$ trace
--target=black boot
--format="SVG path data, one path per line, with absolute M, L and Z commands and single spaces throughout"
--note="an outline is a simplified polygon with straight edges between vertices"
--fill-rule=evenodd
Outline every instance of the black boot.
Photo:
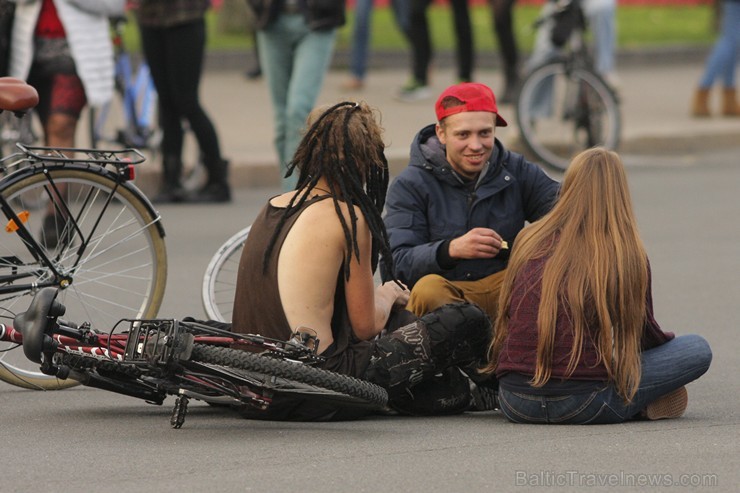
M 227 181 L 228 171 L 228 161 L 220 158 L 210 162 L 206 159 L 205 164 L 209 174 L 207 182 L 203 187 L 189 194 L 187 198 L 187 202 L 198 203 L 227 203 L 231 201 L 231 192 Z
M 185 191 L 181 183 L 181 176 L 183 167 L 183 163 L 179 157 L 171 156 L 163 156 L 163 169 L 162 184 L 159 192 L 153 199 L 153 203 L 171 203 L 182 202 L 185 197 Z

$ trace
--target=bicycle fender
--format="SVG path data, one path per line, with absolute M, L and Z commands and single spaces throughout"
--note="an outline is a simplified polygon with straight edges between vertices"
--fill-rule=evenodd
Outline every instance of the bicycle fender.
M 149 199 L 134 183 L 127 181 L 121 179 L 117 173 L 110 169 L 88 163 L 81 163 L 69 162 L 62 165 L 58 164 L 52 165 L 41 165 L 37 164 L 19 169 L 7 176 L 3 182 L 3 188 L 9 187 L 17 182 L 37 173 L 40 168 L 51 170 L 57 169 L 76 170 L 95 173 L 110 180 L 119 184 L 119 187 L 125 188 L 140 201 L 153 218 L 162 218 Z M 161 220 L 157 220 L 155 224 L 160 234 L 163 238 L 166 236 L 164 228 Z

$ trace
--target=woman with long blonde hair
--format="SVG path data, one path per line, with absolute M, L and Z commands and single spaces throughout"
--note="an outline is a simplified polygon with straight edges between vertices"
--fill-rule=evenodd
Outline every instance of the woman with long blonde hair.
M 650 269 L 646 253 L 638 231 L 623 165 L 617 153 L 596 147 L 576 155 L 565 176 L 558 201 L 550 213 L 521 231 L 516 240 L 501 292 L 499 316 L 495 325 L 495 336 L 490 347 L 490 362 L 483 372 L 495 373 L 499 379 L 499 404 L 505 416 L 511 421 L 529 423 L 568 423 L 577 424 L 622 422 L 641 415 L 651 419 L 679 417 L 688 405 L 685 386 L 707 371 L 712 355 L 707 342 L 697 334 L 678 337 L 662 331 L 653 316 Z

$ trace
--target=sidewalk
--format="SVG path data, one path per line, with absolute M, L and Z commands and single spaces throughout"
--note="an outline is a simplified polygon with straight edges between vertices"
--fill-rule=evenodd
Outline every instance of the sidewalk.
M 630 63 L 619 70 L 623 120 L 622 143 L 619 151 L 624 155 L 676 156 L 721 147 L 740 147 L 740 118 L 715 117 L 707 119 L 694 119 L 689 116 L 690 99 L 703 68 L 703 60 L 688 56 L 686 61 L 644 60 L 640 63 Z M 279 178 L 276 155 L 273 146 L 273 115 L 266 80 L 250 81 L 244 77 L 245 64 L 233 70 L 208 70 L 204 75 L 201 91 L 203 103 L 217 126 L 224 154 L 231 162 L 230 180 L 234 187 L 278 186 Z M 380 111 L 388 147 L 386 152 L 393 175 L 405 166 L 411 141 L 418 130 L 434 120 L 433 100 L 414 103 L 399 103 L 393 97 L 409 75 L 404 68 L 389 68 L 370 71 L 365 88 L 359 92 L 344 92 L 340 86 L 347 76 L 345 70 L 333 69 L 328 73 L 317 104 L 337 102 L 346 99 L 362 99 Z M 522 152 L 512 106 L 501 105 L 501 113 L 512 125 L 497 130 L 497 136 L 510 149 Z M 455 81 L 454 72 L 447 67 L 433 71 L 431 82 L 433 93 L 437 94 Z M 478 81 L 489 84 L 495 91 L 503 86 L 499 70 L 481 69 L 476 72 Z M 156 179 L 147 175 L 160 173 L 158 162 L 141 168 L 139 185 L 148 190 L 147 184 L 156 183 Z M 715 89 L 713 102 L 716 113 L 719 106 L 719 89 Z

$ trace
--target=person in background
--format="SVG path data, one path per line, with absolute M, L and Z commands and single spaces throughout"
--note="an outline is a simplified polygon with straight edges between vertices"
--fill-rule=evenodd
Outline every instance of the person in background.
M 12 33 L 12 27 L 15 7 L 15 3 L 10 0 L 0 0 L 0 77 L 7 76 L 8 72 L 10 49 L 10 44 Z
M 112 99 L 114 84 L 114 56 L 109 30 L 109 16 L 120 15 L 124 13 L 124 0 L 23 0 L 16 3 L 10 50 L 9 75 L 26 81 L 39 91 L 39 103 L 35 110 L 40 120 L 46 146 L 62 148 L 74 148 L 77 125 L 83 108 L 87 105 L 99 106 Z M 67 222 L 60 211 L 48 210 L 39 239 L 49 249 L 56 248 Z
M 333 55 L 337 28 L 345 24 L 345 1 L 330 1 L 316 2 L 304 0 L 247 0 L 254 12 L 258 43 L 263 71 L 266 77 L 273 105 L 275 122 L 275 147 L 277 152 L 282 180 L 282 191 L 294 190 L 298 177 L 288 174 L 288 167 L 299 144 L 307 117 L 315 104 Z
M 738 103 L 736 85 L 736 70 L 740 53 L 740 0 L 723 0 L 722 5 L 720 34 L 706 62 L 705 70 L 694 96 L 691 112 L 693 117 L 710 117 L 709 98 L 711 88 L 717 78 L 721 77 L 723 86 L 721 115 L 733 117 L 740 117 L 740 103 Z
M 509 104 L 513 103 L 517 93 L 520 79 L 518 71 L 519 57 L 519 52 L 514 31 L 513 18 L 513 10 L 516 0 L 488 0 L 491 6 L 495 35 L 498 41 L 505 80 L 504 90 L 498 101 L 503 104 Z
M 398 95 L 399 100 L 405 102 L 413 102 L 427 99 L 432 96 L 428 83 L 429 69 L 433 53 L 427 17 L 427 10 L 433 0 L 410 0 L 409 40 L 411 44 L 412 64 L 412 77 L 408 83 L 402 87 Z M 453 13 L 455 37 L 457 45 L 457 70 L 458 82 L 471 82 L 475 55 L 471 23 L 467 0 L 449 0 Z
M 552 211 L 519 233 L 505 274 L 487 372 L 496 374 L 499 382 L 499 399 L 502 412 L 511 421 L 520 423 L 591 424 L 619 423 L 641 416 L 649 419 L 676 418 L 683 414 L 687 405 L 686 384 L 698 378 L 708 370 L 712 357 L 709 344 L 699 335 L 676 336 L 662 331 L 654 317 L 652 298 L 650 265 L 638 231 L 624 167 L 617 153 L 601 148 L 592 148 L 578 154 L 566 171 L 559 199 Z
M 437 122 L 420 130 L 411 146 L 410 163 L 390 185 L 386 207 L 385 222 L 398 278 L 411 289 L 408 309 L 419 316 L 447 303 L 464 301 L 476 303 L 494 320 L 498 307 L 498 295 L 514 239 L 527 222 L 536 221 L 550 210 L 557 197 L 559 185 L 535 164 L 525 160 L 523 156 L 507 150 L 496 136 L 497 128 L 508 124 L 499 113 L 494 94 L 490 87 L 477 83 L 461 83 L 449 87 L 438 97 L 435 107 Z
M 618 88 L 619 82 L 616 73 L 616 16 L 617 0 L 570 0 L 581 2 L 582 8 L 587 20 L 590 32 L 594 35 L 594 55 L 595 69 L 612 88 Z M 526 70 L 530 71 L 556 55 L 559 49 L 552 41 L 552 32 L 556 21 L 551 16 L 537 30 L 534 48 L 531 55 L 526 64 Z M 544 17 L 549 15 L 561 6 L 556 0 L 548 0 L 543 6 L 540 16 Z
M 249 16 L 249 33 L 253 43 L 253 66 L 247 70 L 245 74 L 246 77 L 251 80 L 255 80 L 261 78 L 262 74 L 262 68 L 259 56 L 259 50 L 256 30 L 252 10 L 248 8 Z
M 355 5 L 355 16 L 350 57 L 350 76 L 343 86 L 344 90 L 358 90 L 363 89 L 369 55 L 369 45 L 371 26 L 371 19 L 374 0 L 356 0 Z M 408 38 L 409 26 L 409 0 L 391 0 L 391 6 L 397 23 L 402 33 Z
M 314 110 L 290 168 L 300 171 L 297 188 L 270 199 L 253 224 L 238 267 L 232 326 L 233 332 L 248 332 L 288 341 L 296 331 L 307 332 L 317 337 L 317 352 L 326 359 L 319 365 L 324 369 L 371 381 L 389 390 L 389 406 L 403 414 L 449 414 L 490 408 L 493 399 L 475 398 L 492 392 L 472 392 L 470 383 L 456 367 L 481 363 L 490 335 L 490 321 L 478 307 L 465 303 L 448 305 L 418 319 L 404 309 L 410 291 L 395 279 L 375 287 L 374 274 L 381 253 L 387 271 L 394 271 L 381 215 L 389 177 L 382 136 L 375 112 L 366 104 L 347 101 Z M 333 407 L 288 399 L 274 402 L 267 413 L 244 409 L 245 416 L 260 419 L 316 420 L 345 419 L 355 416 Z M 436 374 L 447 371 L 450 377 L 438 385 Z
M 159 118 L 163 133 L 161 146 L 163 170 L 163 180 L 160 192 L 154 197 L 154 201 L 160 203 L 183 202 L 222 203 L 231 201 L 231 193 L 227 178 L 229 164 L 222 156 L 217 132 L 211 120 L 201 105 L 199 95 L 206 41 L 205 11 L 210 7 L 210 0 L 137 0 L 135 8 L 143 49 L 159 99 Z M 182 185 L 183 162 L 182 158 L 184 135 L 183 120 L 186 120 L 197 141 L 201 157 L 208 174 L 207 181 L 203 187 L 191 193 L 186 192 Z

